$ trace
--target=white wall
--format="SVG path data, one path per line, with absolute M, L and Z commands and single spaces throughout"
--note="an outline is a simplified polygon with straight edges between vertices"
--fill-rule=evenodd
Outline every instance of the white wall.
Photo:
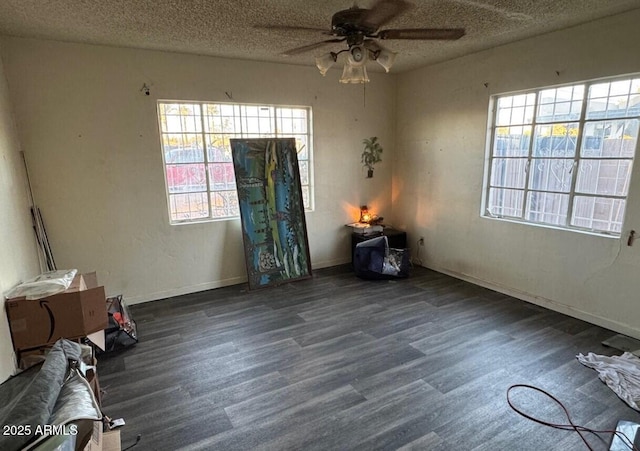
M 638 304 L 640 289 L 640 245 L 626 247 L 626 237 L 630 229 L 640 230 L 640 163 L 635 165 L 628 201 L 622 240 L 480 218 L 489 98 L 491 94 L 541 87 L 640 71 L 640 27 L 640 10 L 631 13 L 612 17 L 570 29 L 527 40 L 407 73 L 398 77 L 398 104 L 396 157 L 393 170 L 394 216 L 400 225 L 407 227 L 412 241 L 424 235 L 426 244 L 421 254 L 425 265 L 517 296 L 640 338 L 640 311 Z
M 2 60 L 0 58 L 0 257 L 0 383 L 9 377 L 15 369 L 15 361 L 8 323 L 4 307 L 4 298 L 1 294 L 17 285 L 21 281 L 32 277 L 39 273 L 35 241 L 30 218 L 26 177 L 11 106 Z
M 332 71 L 323 79 L 316 68 L 221 59 L 199 56 L 4 37 L 2 54 L 15 109 L 17 126 L 22 146 L 30 161 L 35 194 L 43 213 L 58 267 L 97 271 L 109 294 L 121 293 L 132 303 L 244 281 L 246 275 L 239 219 L 191 225 L 169 226 L 156 113 L 156 99 L 228 101 L 227 92 L 238 102 L 307 105 L 313 107 L 315 170 L 315 211 L 306 214 L 312 263 L 314 268 L 350 261 L 350 245 L 346 223 L 355 220 L 357 206 L 366 202 L 388 217 L 391 211 L 391 163 L 393 152 L 395 116 L 395 79 L 391 76 L 373 73 L 364 98 L 363 87 L 338 84 L 339 71 Z M 373 180 L 365 180 L 360 163 L 363 138 L 377 135 L 386 149 Z M 151 86 L 151 96 L 145 96 L 140 90 L 144 83 Z

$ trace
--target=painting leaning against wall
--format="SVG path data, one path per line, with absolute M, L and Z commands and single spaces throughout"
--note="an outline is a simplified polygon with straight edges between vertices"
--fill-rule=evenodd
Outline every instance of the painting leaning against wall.
M 295 142 L 294 138 L 258 138 L 254 139 L 230 139 L 236 180 L 249 285 L 250 289 L 270 286 L 305 278 L 311 277 L 311 267 L 308 246 L 308 242 Z

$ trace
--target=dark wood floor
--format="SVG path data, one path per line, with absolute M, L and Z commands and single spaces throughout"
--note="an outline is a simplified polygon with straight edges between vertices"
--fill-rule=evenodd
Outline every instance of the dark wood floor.
M 347 266 L 316 271 L 313 278 L 275 288 L 249 292 L 245 284 L 133 306 L 132 312 L 139 325 L 140 342 L 135 348 L 100 358 L 98 369 L 105 395 L 102 404 L 107 415 L 127 421 L 122 431 L 123 448 L 142 435 L 136 450 L 202 449 L 207 450 L 351 450 L 391 449 L 452 450 L 559 450 L 586 449 L 577 434 L 543 427 L 517 415 L 506 404 L 506 389 L 512 384 L 528 383 L 544 388 L 565 402 L 577 424 L 599 429 L 613 429 L 620 418 L 640 422 L 640 415 L 625 404 L 598 379 L 596 372 L 579 364 L 576 353 L 620 354 L 601 345 L 613 332 L 423 268 L 413 268 L 410 279 L 374 282 L 357 279 Z M 531 392 L 514 392 L 513 400 L 528 411 L 549 421 L 566 422 L 557 407 Z M 607 449 L 609 443 L 590 436 L 593 449 Z

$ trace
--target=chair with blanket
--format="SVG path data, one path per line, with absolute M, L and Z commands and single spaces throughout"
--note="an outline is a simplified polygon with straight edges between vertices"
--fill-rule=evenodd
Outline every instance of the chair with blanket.
M 408 277 L 410 265 L 408 249 L 394 249 L 389 247 L 387 236 L 380 236 L 357 244 L 354 253 L 354 269 L 357 276 L 366 279 L 386 279 Z

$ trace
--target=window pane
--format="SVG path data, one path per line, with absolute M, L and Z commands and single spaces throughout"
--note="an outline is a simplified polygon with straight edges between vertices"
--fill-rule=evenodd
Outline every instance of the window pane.
M 615 81 L 610 84 L 609 96 L 613 96 L 628 95 L 630 88 L 631 84 L 631 80 L 622 80 L 620 81 Z
M 158 102 L 158 111 L 169 201 L 169 207 L 172 221 L 198 219 L 202 217 L 231 217 L 239 215 L 235 190 L 235 176 L 232 162 L 230 138 L 291 137 L 296 139 L 302 182 L 305 186 L 304 208 L 310 208 L 311 153 L 310 130 L 308 119 L 310 110 L 306 108 L 280 107 L 264 105 L 218 104 L 197 102 L 189 103 L 174 103 Z M 173 195 L 205 192 L 205 197 L 177 197 Z M 194 207 L 195 200 L 206 205 Z
M 188 147 L 184 148 L 179 148 L 170 150 L 165 153 L 165 164 L 174 163 L 195 163 L 204 162 L 204 153 L 202 148 L 192 147 Z
M 630 119 L 626 120 L 616 120 L 589 122 L 585 123 L 585 128 L 581 154 L 584 157 L 611 157 L 616 158 L 620 157 L 633 158 L 637 142 L 639 121 L 636 119 Z
M 170 195 L 169 199 L 171 219 L 174 221 L 205 218 L 209 216 L 207 197 L 207 193 L 193 193 L 189 194 L 182 194 Z
M 212 215 L 218 218 L 240 216 L 237 196 L 237 192 L 234 190 L 232 191 L 220 191 L 211 193 Z
M 166 104 L 160 110 L 160 115 L 162 130 L 167 133 L 183 133 L 187 132 L 196 133 L 201 131 L 201 123 L 200 108 L 198 104 Z
M 531 137 L 531 126 L 520 126 L 518 127 L 499 127 L 495 129 L 493 153 L 494 156 L 505 156 L 509 157 L 528 156 Z
M 246 136 L 252 135 L 263 136 L 272 136 L 275 132 L 275 124 L 274 109 L 267 106 L 245 106 L 241 124 L 242 128 L 234 130 L 237 132 L 242 132 Z
M 309 208 L 311 204 L 310 205 L 311 200 L 310 195 L 310 190 L 309 186 L 302 186 L 302 191 L 303 203 L 305 206 L 305 208 Z
M 610 159 L 606 160 L 581 160 L 579 164 L 579 169 L 576 188 L 576 192 L 591 194 L 622 196 L 627 196 L 631 174 L 631 169 L 632 165 L 630 160 L 617 160 Z
M 493 188 L 489 189 L 489 200 L 487 208 L 490 215 L 500 217 L 522 217 L 524 192 L 520 190 Z
M 537 125 L 535 129 L 535 134 L 533 148 L 533 155 L 536 157 L 558 157 L 571 158 L 575 155 L 579 130 L 579 125 L 576 123 L 561 123 L 559 124 Z
M 631 80 L 624 80 L 594 84 L 590 87 L 586 119 L 594 119 L 624 117 L 636 116 L 640 114 L 640 79 L 635 79 Z
M 308 160 L 309 156 L 307 142 L 307 135 L 300 135 L 295 137 L 296 141 L 296 149 L 299 161 L 304 160 Z
M 307 120 L 305 116 L 304 118 L 302 118 L 292 119 L 293 134 L 294 133 L 307 133 Z
M 505 217 L 525 222 L 549 224 L 566 228 L 579 228 L 620 235 L 640 126 L 640 76 L 634 78 L 602 80 L 574 85 L 538 89 L 522 94 L 494 97 L 495 113 L 491 139 L 491 152 L 488 160 L 489 170 L 485 199 L 487 216 Z
M 566 226 L 566 220 L 568 211 L 569 199 L 569 195 L 565 194 L 538 192 L 528 192 L 527 207 L 525 219 L 532 222 Z
M 290 135 L 294 134 L 307 133 L 307 125 L 306 112 L 305 110 L 286 108 L 278 108 L 277 111 L 278 118 L 277 123 L 277 133 L 280 135 Z
M 507 187 L 512 188 L 523 188 L 525 187 L 527 158 L 509 159 L 494 158 L 492 163 L 491 178 L 491 186 Z
M 234 190 L 236 189 L 234 168 L 232 163 L 214 163 L 209 165 L 209 173 L 211 186 L 212 190 Z
M 204 160 L 202 139 L 201 135 L 191 134 L 164 134 L 162 138 L 165 161 L 165 163 L 180 163 L 203 162 Z
M 622 229 L 622 223 L 626 200 L 606 198 L 576 196 L 574 200 L 574 208 L 571 223 L 572 225 L 598 231 L 620 233 Z
M 207 135 L 207 156 L 209 162 L 231 162 L 232 160 L 228 134 L 227 135 L 214 134 L 216 135 Z
M 531 124 L 533 120 L 533 111 L 535 99 L 535 94 L 527 94 L 501 97 L 497 103 L 496 125 L 500 126 L 511 125 L 516 125 Z
M 169 189 L 169 193 L 179 193 L 205 191 L 207 190 L 206 177 L 204 168 L 204 164 L 182 164 L 178 165 L 167 165 L 166 170 L 167 184 Z
M 299 163 L 300 181 L 302 185 L 308 185 L 309 183 L 309 179 L 308 162 L 306 161 L 299 161 Z
M 534 159 L 531 163 L 531 171 L 529 185 L 532 190 L 545 191 L 570 192 L 572 176 L 572 169 L 575 161 L 566 159 Z
M 571 86 L 544 90 L 540 91 L 538 113 L 536 117 L 536 122 L 554 122 L 575 120 L 579 119 L 581 111 L 584 89 L 584 85 Z

